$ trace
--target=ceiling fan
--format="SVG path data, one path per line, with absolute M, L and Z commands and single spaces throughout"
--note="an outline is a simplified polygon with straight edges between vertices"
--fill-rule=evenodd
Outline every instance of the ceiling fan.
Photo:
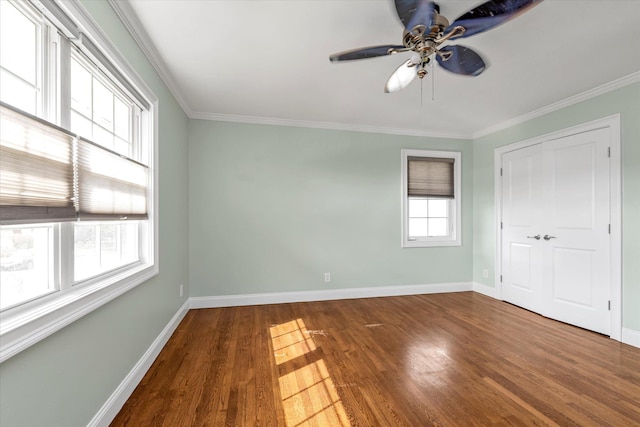
M 468 11 L 451 23 L 441 14 L 439 5 L 432 1 L 422 0 L 395 0 L 395 8 L 398 16 L 405 28 L 403 32 L 402 45 L 389 45 L 373 46 L 340 52 L 330 56 L 331 62 L 370 58 L 404 52 L 412 52 L 411 57 L 400 66 L 389 78 L 383 90 L 388 93 L 401 90 L 408 86 L 417 76 L 421 79 L 427 74 L 426 66 L 435 58 L 439 65 L 449 72 L 469 76 L 478 76 L 485 70 L 486 65 L 481 56 L 470 48 L 460 45 L 448 45 L 440 47 L 445 42 L 474 35 L 489 30 L 514 18 L 534 7 L 543 0 L 490 0 Z

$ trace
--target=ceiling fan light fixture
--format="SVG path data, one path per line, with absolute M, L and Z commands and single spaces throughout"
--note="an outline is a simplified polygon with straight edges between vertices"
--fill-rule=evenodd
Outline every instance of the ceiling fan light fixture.
M 398 68 L 394 72 L 390 77 L 386 83 L 384 89 L 384 93 L 390 93 L 399 91 L 403 89 L 409 85 L 417 76 L 416 64 L 412 63 L 412 59 L 409 59 Z

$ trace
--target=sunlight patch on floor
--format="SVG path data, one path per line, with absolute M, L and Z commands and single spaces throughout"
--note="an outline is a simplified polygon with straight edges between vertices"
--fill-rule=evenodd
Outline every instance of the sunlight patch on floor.
M 287 426 L 323 425 L 332 426 L 351 426 L 348 417 L 323 359 L 316 359 L 313 354 L 317 349 L 313 339 L 313 333 L 309 333 L 302 319 L 298 319 L 285 323 L 272 326 L 270 330 L 274 352 L 274 356 L 279 374 L 279 387 Z

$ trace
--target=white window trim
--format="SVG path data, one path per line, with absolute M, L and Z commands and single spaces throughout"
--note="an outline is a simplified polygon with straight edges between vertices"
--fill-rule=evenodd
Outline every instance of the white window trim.
M 158 164 L 157 160 L 159 119 L 158 114 L 158 99 L 110 41 L 106 35 L 78 0 L 56 2 L 74 21 L 85 36 L 89 36 L 116 68 L 131 81 L 150 104 L 149 112 L 153 121 L 153 128 L 146 125 L 144 131 L 151 133 L 149 140 L 153 143 L 152 157 L 148 163 L 152 177 L 148 190 L 154 202 L 149 206 L 147 226 L 149 231 L 141 242 L 147 250 L 148 258 L 143 259 L 133 267 L 113 272 L 83 286 L 70 289 L 62 293 L 55 293 L 7 311 L 0 313 L 0 364 L 6 360 L 112 300 L 158 274 L 158 205 Z
M 408 149 L 403 149 L 401 152 L 401 247 L 405 248 L 428 247 L 461 246 L 461 236 L 462 232 L 461 223 L 461 170 L 462 172 L 461 152 Z M 408 157 L 452 158 L 455 160 L 454 167 L 454 191 L 455 197 L 452 203 L 454 212 L 452 214 L 453 218 L 451 220 L 454 226 L 451 236 L 444 238 L 438 238 L 436 237 L 423 240 L 409 240 L 408 231 L 408 184 L 407 180 L 408 170 Z

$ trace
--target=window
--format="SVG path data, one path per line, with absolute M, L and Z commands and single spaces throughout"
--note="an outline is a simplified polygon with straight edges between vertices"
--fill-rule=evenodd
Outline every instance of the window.
M 36 2 L 0 0 L 0 115 L 0 317 L 1 331 L 0 362 L 157 273 L 154 212 L 156 203 L 154 197 L 155 97 L 130 69 L 77 2 Z
M 136 157 L 137 135 L 135 131 L 139 120 L 141 110 L 121 91 L 114 85 L 110 83 L 106 74 L 88 61 L 81 53 L 73 52 L 71 56 L 71 130 L 107 148 L 127 157 Z
M 11 2 L 1 1 L 0 6 L 0 86 L 2 90 L 2 100 L 32 114 L 42 114 L 42 100 L 43 92 L 41 63 L 43 59 L 43 42 L 44 28 L 42 20 L 37 12 L 30 8 L 20 8 Z
M 457 246 L 461 244 L 460 233 L 461 229 L 460 212 L 461 153 L 457 152 L 418 150 L 402 150 L 402 247 Z

